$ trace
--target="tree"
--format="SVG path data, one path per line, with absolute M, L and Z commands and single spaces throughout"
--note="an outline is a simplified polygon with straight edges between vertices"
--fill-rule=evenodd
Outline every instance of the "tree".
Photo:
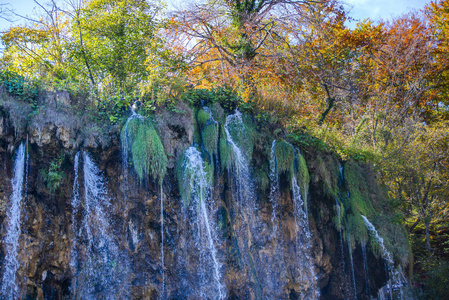
M 442 0 L 438 1 L 432 1 L 426 8 L 427 16 L 431 25 L 433 39 L 437 45 L 433 48 L 432 57 L 434 62 L 432 67 L 436 70 L 432 79 L 435 85 L 438 86 L 438 92 L 434 94 L 439 100 L 438 104 L 433 107 L 433 113 L 439 115 L 444 115 L 445 119 L 449 119 L 449 49 L 449 26 L 448 22 L 449 14 L 449 0 Z
M 182 41 L 183 51 L 187 52 L 193 69 L 193 73 L 206 69 L 217 80 L 226 81 L 234 85 L 240 85 L 249 90 L 249 94 L 253 96 L 257 93 L 256 82 L 253 77 L 262 64 L 257 58 L 268 60 L 277 53 L 267 51 L 274 49 L 266 46 L 270 43 L 276 43 L 280 45 L 287 40 L 287 36 L 283 35 L 279 29 L 283 26 L 287 26 L 290 20 L 300 15 L 305 8 L 316 3 L 329 1 L 308 1 L 264 0 L 260 1 L 252 0 L 237 1 L 231 0 L 224 1 L 210 1 L 203 4 L 192 5 L 186 10 L 175 14 L 177 38 Z
M 162 26 L 161 22 L 157 19 L 162 9 L 160 5 L 143 0 L 114 1 L 110 0 L 91 0 L 74 10 L 73 20 L 71 24 L 71 31 L 75 33 L 71 48 L 73 58 L 84 66 L 92 82 L 102 83 L 103 88 L 110 87 L 117 92 L 131 92 L 138 83 L 146 80 L 149 75 L 146 66 L 148 57 L 157 53 L 162 46 L 162 41 L 156 33 Z

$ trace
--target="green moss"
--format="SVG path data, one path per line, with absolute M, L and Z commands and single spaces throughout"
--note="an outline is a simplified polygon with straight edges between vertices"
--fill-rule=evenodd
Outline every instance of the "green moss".
M 250 116 L 242 115 L 243 127 L 240 123 L 234 122 L 228 125 L 229 134 L 230 133 L 235 144 L 245 153 L 248 158 L 251 158 L 253 153 L 254 144 L 257 133 L 256 127 Z
M 291 177 L 294 173 L 294 166 L 295 154 L 295 150 L 292 145 L 285 141 L 285 140 L 281 140 L 276 142 L 275 147 L 275 154 L 277 162 L 278 172 L 279 173 L 289 173 Z
M 218 148 L 217 150 L 219 135 L 219 127 L 218 123 L 212 122 L 207 122 L 207 123 L 203 128 L 201 132 L 202 142 L 204 148 L 208 153 L 210 156 L 214 155 L 218 153 Z
M 337 159 L 332 155 L 319 155 L 316 160 L 313 161 L 312 164 L 314 170 L 315 180 L 318 179 L 321 181 L 321 189 L 325 194 L 331 198 L 338 197 L 339 193 L 338 181 L 339 171 L 339 163 Z
M 128 138 L 128 152 L 130 149 L 132 162 L 135 170 L 140 180 L 144 180 L 148 176 L 161 182 L 165 176 L 167 163 L 167 157 L 161 141 L 151 121 L 147 119 L 143 120 L 138 118 L 134 118 L 128 123 L 127 134 L 125 131 L 125 126 L 122 130 L 121 138 L 124 145 L 125 139 Z
M 363 220 L 360 214 L 358 213 L 354 213 L 356 214 L 350 214 L 346 215 L 346 228 L 345 232 L 346 234 L 350 233 L 352 236 L 351 240 L 353 249 L 355 248 L 355 243 L 364 241 L 363 242 L 368 240 L 368 232 Z
M 371 203 L 370 194 L 369 196 L 365 175 L 362 168 L 358 164 L 351 160 L 347 162 L 344 166 L 344 182 L 345 186 L 349 193 L 349 196 L 347 200 L 346 207 L 352 211 L 356 211 L 361 214 L 365 215 L 367 217 L 374 216 L 372 215 L 376 213 Z
M 197 121 L 200 128 L 204 128 L 203 127 L 205 124 L 210 118 L 210 116 L 208 112 L 207 112 L 203 109 L 199 109 L 198 113 L 197 114 Z
M 227 140 L 227 136 L 223 126 L 220 125 L 220 132 L 219 145 L 220 163 L 222 168 L 224 169 L 228 169 L 230 168 L 233 161 L 231 145 L 229 144 Z
M 266 191 L 269 187 L 270 185 L 270 181 L 268 175 L 267 175 L 269 171 L 268 170 L 268 165 L 265 163 L 264 163 L 261 168 L 257 169 L 255 172 L 255 177 L 258 183 L 259 188 L 261 192 L 262 192 Z
M 376 228 L 380 236 L 384 239 L 384 243 L 386 247 L 392 255 L 394 260 L 399 263 L 405 268 L 410 261 L 412 251 L 410 246 L 408 237 L 408 233 L 403 225 L 394 220 L 394 215 L 388 214 L 380 214 L 370 220 Z M 371 238 L 371 245 L 380 254 L 380 249 L 376 241 Z
M 208 108 L 212 109 L 211 110 L 213 114 L 215 120 L 219 122 L 221 124 L 225 124 L 226 119 L 224 118 L 226 117 L 224 111 L 224 110 L 218 102 L 216 102 Z

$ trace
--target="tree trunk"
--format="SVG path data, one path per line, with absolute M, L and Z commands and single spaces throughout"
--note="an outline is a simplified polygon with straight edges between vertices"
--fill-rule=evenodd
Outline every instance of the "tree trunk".
M 430 215 L 425 218 L 425 225 L 426 243 L 426 249 L 428 254 L 432 253 L 431 252 L 430 239 L 429 227 L 431 219 Z

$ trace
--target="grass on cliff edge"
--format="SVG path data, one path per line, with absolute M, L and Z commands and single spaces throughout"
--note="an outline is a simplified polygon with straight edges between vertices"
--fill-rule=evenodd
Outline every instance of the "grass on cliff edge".
M 127 129 L 125 125 L 122 130 L 121 137 L 122 145 L 128 144 L 128 149 L 124 150 L 131 153 L 131 158 L 134 169 L 141 181 L 149 176 L 161 183 L 166 173 L 167 163 L 168 160 L 161 141 L 153 125 L 149 119 L 145 119 L 133 118 L 128 124 Z

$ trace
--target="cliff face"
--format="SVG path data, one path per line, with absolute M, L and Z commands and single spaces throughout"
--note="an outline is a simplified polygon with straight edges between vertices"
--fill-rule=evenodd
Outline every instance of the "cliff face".
M 161 182 L 153 175 L 136 173 L 137 151 L 130 151 L 130 157 L 122 155 L 133 145 L 124 148 L 119 126 L 103 128 L 73 113 L 68 106 L 57 107 L 48 102 L 46 107 L 23 123 L 14 100 L 3 94 L 0 124 L 0 219 L 2 240 L 0 250 L 0 275 L 5 274 L 8 247 L 6 240 L 13 187 L 15 154 L 21 142 L 27 145 L 24 186 L 17 253 L 18 267 L 16 281 L 20 297 L 30 299 L 103 298 L 166 299 L 302 299 L 343 299 L 348 298 L 368 299 L 387 283 L 385 258 L 362 223 L 355 223 L 363 209 L 356 213 L 350 194 L 357 194 L 345 180 L 356 166 L 363 176 L 357 190 L 370 203 L 382 194 L 375 181 L 375 174 L 366 166 L 346 163 L 343 175 L 338 172 L 340 164 L 332 154 L 310 151 L 304 154 L 281 139 L 273 144 L 273 134 L 256 126 L 250 117 L 242 116 L 242 122 L 233 124 L 228 114 L 215 103 L 210 116 L 200 116 L 206 110 L 181 107 L 182 113 L 160 111 L 152 121 L 166 154 L 166 173 Z M 396 260 L 400 255 L 392 241 L 387 245 Z M 306 162 L 306 170 L 301 172 L 301 158 Z M 384 231 L 397 225 L 386 224 Z

